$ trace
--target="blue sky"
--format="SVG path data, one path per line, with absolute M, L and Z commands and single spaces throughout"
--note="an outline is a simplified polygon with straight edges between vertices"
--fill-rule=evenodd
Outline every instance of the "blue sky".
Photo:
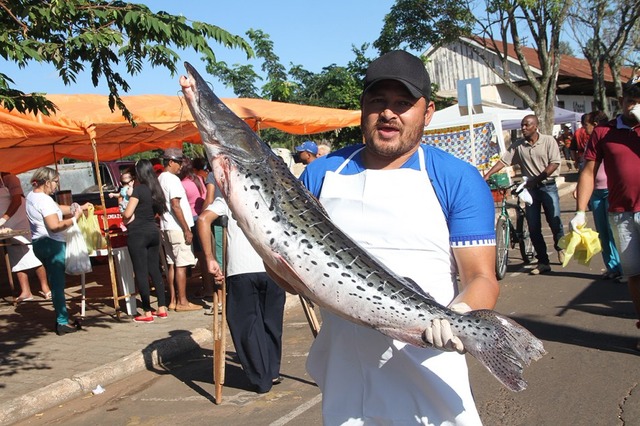
M 359 47 L 366 42 L 372 42 L 378 37 L 384 17 L 393 5 L 394 0 L 326 0 L 318 2 L 309 2 L 297 0 L 225 0 L 150 0 L 142 2 L 155 12 L 162 10 L 174 14 L 181 14 L 190 19 L 202 21 L 216 25 L 234 34 L 244 36 L 248 28 L 259 29 L 269 35 L 274 44 L 274 50 L 280 61 L 288 69 L 292 63 L 313 72 L 320 72 L 322 68 L 331 64 L 344 65 L 353 58 L 352 45 Z M 95 93 L 108 94 L 105 86 L 93 87 L 89 72 L 80 73 L 75 85 L 65 87 L 53 67 L 34 63 L 22 70 L 13 64 L 0 59 L 0 70 L 14 80 L 16 88 L 25 92 L 43 92 L 53 94 Z M 178 76 L 171 77 L 168 71 L 147 66 L 139 76 L 125 78 L 132 88 L 127 94 L 175 94 L 179 92 Z M 229 50 L 216 44 L 212 44 L 216 57 L 230 64 L 247 63 L 246 56 L 238 51 Z M 199 71 L 204 72 L 204 66 L 197 53 L 190 51 L 180 52 L 182 60 L 190 61 Z M 222 97 L 234 97 L 234 93 L 212 77 L 208 76 L 217 94 Z M 252 61 L 256 71 L 260 72 L 260 62 Z M 370 56 L 376 55 L 372 49 Z

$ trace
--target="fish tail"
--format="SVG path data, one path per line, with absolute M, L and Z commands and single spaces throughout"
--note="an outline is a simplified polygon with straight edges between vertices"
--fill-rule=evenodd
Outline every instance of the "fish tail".
M 513 391 L 521 391 L 527 388 L 527 384 L 522 375 L 524 367 L 543 356 L 546 352 L 541 341 L 524 328 L 514 321 L 491 310 L 477 310 L 466 314 L 478 319 L 472 326 L 475 330 L 460 337 L 464 344 L 466 350 L 483 364 L 500 382 Z

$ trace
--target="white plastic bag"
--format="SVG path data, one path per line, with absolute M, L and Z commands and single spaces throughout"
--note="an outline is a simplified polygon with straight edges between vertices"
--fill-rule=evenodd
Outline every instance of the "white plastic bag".
M 82 232 L 77 223 L 74 223 L 72 227 L 67 230 L 66 239 L 65 268 L 65 273 L 72 275 L 79 275 L 83 273 L 87 273 L 92 271 L 90 259 L 86 243 Z

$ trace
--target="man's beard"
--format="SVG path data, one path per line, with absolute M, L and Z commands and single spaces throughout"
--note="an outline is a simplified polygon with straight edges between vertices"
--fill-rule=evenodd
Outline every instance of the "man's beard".
M 403 134 L 402 131 L 398 134 L 398 139 L 391 143 L 379 138 L 375 140 L 374 136 L 377 131 L 375 127 L 372 131 L 368 132 L 368 136 L 366 140 L 367 150 L 383 158 L 397 158 L 410 151 L 417 145 L 420 143 L 422 136 L 422 129 Z

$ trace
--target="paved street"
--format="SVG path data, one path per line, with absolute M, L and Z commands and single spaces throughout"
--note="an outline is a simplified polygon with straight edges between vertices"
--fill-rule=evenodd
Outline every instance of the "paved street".
M 596 256 L 588 268 L 571 262 L 566 269 L 555 263 L 550 274 L 539 276 L 527 275 L 532 265 L 524 265 L 514 249 L 507 275 L 501 282 L 502 293 L 496 310 L 513 318 L 543 340 L 548 354 L 524 370 L 530 388 L 520 393 L 511 393 L 474 359 L 468 355 L 473 389 L 483 422 L 488 425 L 640 425 L 640 354 L 632 349 L 640 335 L 634 324 L 634 315 L 625 284 L 599 280 L 603 266 L 601 256 Z M 106 391 L 98 396 L 87 392 L 82 396 L 31 416 L 16 424 L 22 425 L 49 424 L 82 425 L 88 424 L 141 425 L 161 424 L 280 425 L 321 425 L 320 394 L 303 367 L 312 337 L 299 305 L 294 298 L 285 320 L 283 374 L 285 380 L 268 394 L 258 395 L 247 390 L 247 384 L 238 365 L 230 338 L 228 343 L 226 380 L 221 403 L 215 405 L 212 378 L 212 347 L 209 341 L 194 350 L 105 386 Z M 574 211 L 572 196 L 568 193 L 562 197 L 563 223 L 567 224 Z M 551 241 L 547 230 L 547 242 Z

